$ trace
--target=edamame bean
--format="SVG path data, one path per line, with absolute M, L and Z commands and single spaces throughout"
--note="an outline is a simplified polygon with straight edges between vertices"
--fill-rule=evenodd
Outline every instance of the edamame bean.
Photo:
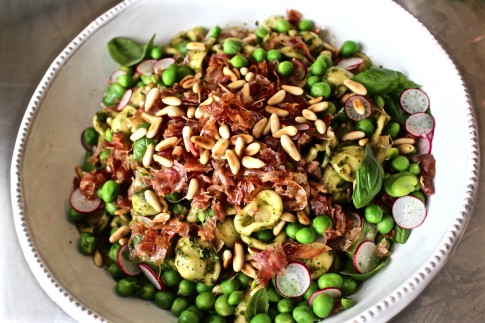
M 96 240 L 93 234 L 86 232 L 82 232 L 80 235 L 78 242 L 79 251 L 83 254 L 86 255 L 90 255 L 94 253 L 96 249 Z
M 268 289 L 267 287 L 268 300 L 275 303 L 279 301 L 281 299 L 281 295 L 276 291 L 275 287 L 271 286 Z
M 210 291 L 205 291 L 196 296 L 195 303 L 198 309 L 205 311 L 213 310 L 216 299 L 215 295 Z
M 301 243 L 303 244 L 307 244 L 311 243 L 315 241 L 317 237 L 317 234 L 314 228 L 310 227 L 304 227 L 297 231 L 296 236 L 296 240 Z
M 295 323 L 295 321 L 292 316 L 291 313 L 281 313 L 276 316 L 274 320 L 275 323 Z
M 294 68 L 292 62 L 288 61 L 284 61 L 279 63 L 277 69 L 278 73 L 282 76 L 288 76 L 292 75 Z
M 152 78 L 151 76 L 153 75 L 141 75 L 140 78 L 143 84 L 144 85 L 148 85 L 152 83 L 153 81 L 152 82 Z
M 217 314 L 213 314 L 206 318 L 206 319 L 204 323 L 226 323 L 226 320 L 224 318 Z
M 196 306 L 197 305 L 192 305 L 187 308 L 188 311 L 191 311 L 196 314 L 199 319 L 201 320 L 203 319 L 205 315 L 203 311 L 199 310 Z
M 191 305 L 189 300 L 187 298 L 183 297 L 177 297 L 173 302 L 173 303 L 170 309 L 173 314 L 177 317 L 179 317 L 184 310 L 185 310 Z
M 312 226 L 315 230 L 318 235 L 323 235 L 327 229 L 331 228 L 333 224 L 333 223 L 332 219 L 328 216 L 324 215 L 320 215 L 313 219 L 312 224 Z
M 314 22 L 311 20 L 305 19 L 303 19 L 298 22 L 298 29 L 301 31 L 311 31 L 314 27 Z
M 108 257 L 111 261 L 115 262 L 117 261 L 118 253 L 121 247 L 119 243 L 117 241 L 116 243 L 112 244 L 108 253 Z M 113 228 L 112 230 L 116 231 L 119 228 Z
M 252 57 L 255 61 L 259 63 L 260 62 L 264 61 L 266 58 L 266 51 L 262 48 L 256 48 L 252 53 Z
M 265 313 L 259 313 L 250 320 L 250 323 L 271 323 L 272 321 L 269 315 Z
M 219 26 L 215 26 L 209 31 L 208 36 L 210 38 L 215 38 L 219 37 L 220 34 L 222 30 L 221 29 Z
M 331 88 L 329 84 L 326 82 L 317 82 L 311 86 L 310 91 L 311 96 L 316 97 L 320 97 L 320 96 L 326 99 L 330 96 L 331 92 Z
M 110 203 L 116 201 L 117 198 L 120 190 L 120 187 L 118 183 L 113 180 L 108 180 L 103 184 L 101 194 L 102 194 L 102 198 L 105 203 Z
M 135 82 L 131 76 L 127 74 L 122 74 L 124 75 L 120 75 L 117 79 L 118 83 L 124 87 L 124 88 L 128 88 L 133 86 Z
M 375 126 L 374 125 L 370 119 L 362 119 L 357 122 L 355 127 L 357 131 L 358 130 L 364 132 L 367 137 L 369 137 L 373 134 L 375 130 Z
M 329 287 L 334 287 L 341 288 L 341 287 L 343 283 L 343 279 L 339 274 L 335 273 L 324 273 L 318 280 L 318 287 L 321 289 Z
M 220 287 L 221 287 L 221 291 L 224 295 L 228 295 L 235 291 L 236 291 L 240 288 L 240 284 L 239 280 L 235 279 L 229 279 L 221 282 Z
M 85 214 L 80 213 L 75 210 L 74 208 L 70 207 L 69 208 L 67 214 L 68 219 L 73 222 L 81 221 L 82 220 L 86 217 Z
M 112 138 L 113 132 L 111 128 L 107 128 L 105 132 L 105 139 L 107 142 L 111 142 L 112 140 Z
M 292 314 L 294 319 L 297 323 L 312 323 L 318 319 L 314 312 L 313 313 L 313 309 L 306 305 L 300 305 L 302 306 L 298 306 L 294 309 Z
M 115 279 L 123 278 L 124 274 L 120 268 L 117 264 L 118 263 L 113 263 L 108 267 L 108 270 L 109 274 Z
M 377 95 L 372 98 L 373 100 L 373 102 L 376 107 L 383 108 L 385 104 L 385 101 L 383 97 L 379 95 Z
M 159 46 L 153 46 L 150 52 L 150 55 L 152 59 L 156 59 L 156 60 L 160 59 L 163 55 L 163 52 L 161 47 Z
M 297 222 L 291 222 L 293 223 L 289 223 L 284 227 L 286 228 L 285 230 L 288 236 L 293 239 L 296 239 L 296 234 L 302 227 L 303 229 L 303 225 Z
M 115 287 L 115 291 L 119 296 L 124 297 L 132 296 L 135 291 L 135 284 L 127 279 L 121 279 L 116 283 Z
M 125 88 L 120 84 L 116 82 L 114 83 L 112 83 L 108 90 L 110 92 L 114 94 L 115 98 L 120 99 L 122 98 L 125 92 Z
M 257 37 L 257 38 L 262 39 L 270 32 L 266 29 L 267 28 L 261 27 L 257 29 L 256 29 L 255 33 Z
M 280 33 L 284 33 L 288 32 L 291 28 L 291 26 L 290 22 L 284 19 L 279 19 L 276 23 L 276 31 Z
M 208 286 L 201 282 L 197 282 L 196 286 L 196 290 L 199 294 L 206 291 L 212 291 L 213 287 L 212 285 Z
M 357 288 L 358 285 L 356 281 L 350 277 L 348 276 L 343 276 L 343 283 L 341 287 L 341 290 L 344 296 L 347 296 L 353 294 Z
M 215 304 L 215 309 L 217 313 L 221 316 L 225 317 L 233 315 L 236 307 L 229 304 L 228 301 L 228 295 L 221 295 L 216 299 Z
M 278 302 L 277 307 L 279 312 L 282 313 L 291 313 L 295 307 L 295 303 L 292 299 L 286 298 L 284 298 L 279 301 Z
M 319 76 L 320 77 L 324 75 L 326 68 L 327 68 L 325 64 L 319 61 L 315 61 L 311 66 L 311 74 L 315 76 Z
M 274 237 L 273 238 L 272 230 L 268 230 L 263 230 L 255 233 L 255 238 L 263 242 L 268 243 L 272 241 Z
M 282 54 L 279 50 L 275 49 L 272 49 L 267 52 L 267 60 L 270 61 L 281 61 L 282 59 Z
M 378 205 L 374 204 L 370 205 L 365 208 L 365 216 L 366 220 L 370 223 L 375 224 L 381 221 L 383 216 L 383 212 L 382 208 Z
M 310 285 L 307 291 L 306 291 L 303 296 L 307 301 L 311 296 L 312 294 L 318 290 L 318 286 L 316 282 L 315 281 L 311 281 Z
M 239 68 L 247 66 L 248 62 L 247 58 L 242 55 L 236 55 L 229 61 L 235 68 Z
M 333 297 L 327 294 L 320 294 L 322 295 L 318 295 L 313 301 L 312 304 L 313 312 L 320 318 L 324 318 L 328 317 L 331 313 L 334 305 L 334 301 Z
M 155 294 L 154 303 L 159 307 L 166 310 L 170 309 L 176 297 L 175 293 L 172 293 L 174 292 L 167 290 L 163 290 L 165 291 L 160 291 Z
M 142 290 L 140 296 L 142 299 L 146 300 L 150 300 L 154 299 L 156 293 L 156 289 L 154 285 L 150 283 L 145 283 L 142 288 Z
M 340 50 L 340 54 L 344 57 L 349 57 L 354 55 L 359 51 L 359 47 L 360 47 L 356 42 L 351 40 L 346 40 L 342 45 Z
M 177 82 L 189 75 L 194 75 L 195 73 L 193 69 L 188 66 L 184 65 L 180 66 L 179 65 L 177 69 L 176 70 L 176 80 Z
M 234 292 L 233 292 L 229 295 L 228 302 L 231 305 L 236 305 L 240 303 L 243 299 L 243 291 L 236 291 Z
M 223 52 L 229 55 L 234 55 L 238 53 L 241 49 L 241 44 L 237 41 L 233 39 L 226 39 L 223 44 Z
M 316 83 L 321 81 L 321 78 L 313 75 L 307 78 L 306 83 L 305 85 L 308 90 L 310 90 L 312 85 Z
M 194 294 L 196 291 L 196 283 L 185 279 L 184 279 L 180 281 L 179 286 L 178 294 L 184 296 L 186 296 Z
M 199 323 L 200 321 L 200 320 L 197 314 L 194 312 L 187 309 L 183 311 L 180 314 L 177 322 L 180 323 Z
M 236 277 L 239 281 L 244 290 L 252 281 L 252 278 L 248 276 L 243 273 L 239 273 Z
M 175 270 L 171 269 L 166 269 L 168 270 L 163 271 L 161 275 L 161 278 L 165 286 L 171 287 L 175 287 L 179 285 L 182 279 L 179 273 Z
M 111 106 L 113 105 L 116 98 L 114 94 L 110 92 L 107 92 L 103 97 L 102 101 L 105 106 Z
M 377 224 L 378 231 L 382 234 L 388 234 L 393 229 L 394 225 L 394 221 L 391 215 L 384 215 L 384 216 L 380 222 L 378 223 Z
M 326 54 L 321 54 L 316 58 L 316 62 L 317 61 L 324 63 L 327 68 L 333 66 L 333 62 L 331 58 L 331 56 L 327 56 Z M 329 55 L 331 55 L 330 52 Z
M 162 73 L 162 80 L 163 84 L 167 86 L 171 86 L 174 84 L 175 84 L 177 77 L 177 70 L 173 63 L 169 68 L 165 69 Z
M 175 48 L 180 54 L 185 55 L 187 54 L 187 46 L 186 48 L 187 43 L 186 41 L 182 41 L 175 45 Z
M 341 301 L 342 308 L 345 310 L 346 309 L 348 309 L 354 306 L 355 305 L 355 301 L 351 299 L 342 298 Z
M 391 160 L 391 165 L 393 169 L 399 172 L 402 172 L 407 170 L 409 166 L 409 161 L 405 156 L 399 155 L 397 156 Z
M 106 203 L 106 210 L 109 214 L 114 215 L 115 215 L 115 213 L 118 209 L 118 207 L 112 202 L 108 203 Z
M 95 145 L 98 141 L 99 135 L 97 131 L 92 127 L 87 127 L 83 132 L 83 141 L 88 145 Z
M 413 174 L 417 176 L 421 175 L 420 174 L 420 168 L 419 164 L 415 163 L 411 163 L 410 165 L 409 163 L 408 171 Z
M 396 122 L 390 122 L 384 127 L 383 132 L 383 133 L 388 135 L 393 139 L 397 138 L 399 135 L 401 128 L 400 124 Z

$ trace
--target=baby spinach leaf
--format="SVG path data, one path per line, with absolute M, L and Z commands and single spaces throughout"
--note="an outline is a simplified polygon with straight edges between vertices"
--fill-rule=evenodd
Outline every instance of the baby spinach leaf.
M 397 102 L 398 99 L 394 99 L 394 97 L 390 95 L 386 95 L 384 96 L 383 96 L 385 103 L 384 109 L 392 118 L 394 120 L 404 125 L 408 117 L 408 115 L 400 106 Z
M 392 91 L 396 89 L 400 83 L 400 79 L 399 74 L 395 71 L 383 68 L 377 67 L 373 67 L 363 72 L 358 74 L 351 79 L 362 84 L 365 86 L 369 93 L 374 94 L 384 94 Z
M 368 143 L 365 149 L 364 157 L 356 173 L 356 178 L 354 190 L 352 197 L 354 206 L 358 209 L 369 204 L 381 189 L 383 180 L 383 170 L 379 162 L 375 157 L 371 147 Z
M 137 140 L 136 140 L 133 145 L 133 156 L 135 160 L 136 161 L 140 161 L 142 160 L 148 146 L 151 144 L 155 145 L 157 143 L 151 139 L 149 139 L 145 137 L 142 138 Z
M 155 36 L 154 34 L 146 45 L 142 45 L 135 41 L 131 39 L 123 37 L 116 37 L 112 39 L 108 43 L 108 50 L 110 55 L 114 61 L 123 66 L 131 66 L 136 64 L 143 60 L 147 55 L 153 46 L 153 41 Z
M 267 291 L 265 288 L 260 288 L 249 300 L 247 304 L 245 316 L 247 322 L 250 322 L 252 318 L 258 314 L 263 313 L 267 313 L 269 308 L 269 301 Z

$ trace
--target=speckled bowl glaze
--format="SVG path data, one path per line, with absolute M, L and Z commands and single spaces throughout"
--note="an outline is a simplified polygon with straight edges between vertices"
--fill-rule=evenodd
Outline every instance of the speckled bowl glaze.
M 359 40 L 374 62 L 403 72 L 422 85 L 430 97 L 432 110 L 437 123 L 433 151 L 437 161 L 436 194 L 429 201 L 429 214 L 424 224 L 414 230 L 408 242 L 395 248 L 390 265 L 364 284 L 354 298 L 357 302 L 354 307 L 326 320 L 330 322 L 386 322 L 417 297 L 443 267 L 462 235 L 471 215 L 476 195 L 479 166 L 479 156 L 476 123 L 468 95 L 461 76 L 447 54 L 425 27 L 406 11 L 390 0 L 362 1 L 357 0 L 287 1 L 248 1 L 142 0 L 128 0 L 110 10 L 95 20 L 67 46 L 51 65 L 33 95 L 18 133 L 11 170 L 11 189 L 16 228 L 23 251 L 32 271 L 49 296 L 72 317 L 80 321 L 149 322 L 176 322 L 172 315 L 145 301 L 116 297 L 113 292 L 114 281 L 102 270 L 94 266 L 91 259 L 78 253 L 75 244 L 78 234 L 74 226 L 66 221 L 65 214 L 74 174 L 73 166 L 79 163 L 83 152 L 78 140 L 82 129 L 90 124 L 92 116 L 97 109 L 111 71 L 117 68 L 106 51 L 107 40 L 120 35 L 146 41 L 155 32 L 159 43 L 166 41 L 177 32 L 198 25 L 251 25 L 270 15 L 285 13 L 286 9 L 297 9 L 333 35 L 333 42 L 337 47 L 346 39 Z M 379 19 L 372 19 L 378 11 Z

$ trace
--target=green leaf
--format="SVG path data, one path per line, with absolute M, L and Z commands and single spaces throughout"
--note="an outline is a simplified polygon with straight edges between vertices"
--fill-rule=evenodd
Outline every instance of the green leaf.
M 389 263 L 391 259 L 390 257 L 386 257 L 375 269 L 370 272 L 364 274 L 360 274 L 356 272 L 354 268 L 350 268 L 344 269 L 340 271 L 340 274 L 344 275 L 349 276 L 354 279 L 360 281 L 366 280 L 373 276 L 375 274 Z
M 402 90 L 408 89 L 411 88 L 419 88 L 422 86 L 416 83 L 411 80 L 408 80 L 406 76 L 402 73 L 401 72 L 397 72 L 399 76 L 399 85 Z
M 131 39 L 123 37 L 116 37 L 112 39 L 108 43 L 108 50 L 110 55 L 114 61 L 123 66 L 131 66 L 136 64 L 143 60 L 147 55 L 153 46 L 153 41 L 155 36 L 154 34 L 146 45 L 142 45 L 135 41 Z
M 354 190 L 352 197 L 354 206 L 358 209 L 370 203 L 379 192 L 382 186 L 383 178 L 383 170 L 379 162 L 375 157 L 370 145 L 367 145 L 365 149 L 365 154 L 360 166 L 356 173 L 356 178 Z
M 269 309 L 269 301 L 267 291 L 265 288 L 260 288 L 249 300 L 247 304 L 245 316 L 247 322 L 250 322 L 252 318 L 258 314 L 263 313 L 267 313 Z
M 385 95 L 384 97 L 385 103 L 384 109 L 391 117 L 391 118 L 399 123 L 404 125 L 408 117 L 408 115 L 400 106 L 393 97 L 389 95 Z
M 400 83 L 400 77 L 398 72 L 391 70 L 377 67 L 373 67 L 363 72 L 358 74 L 351 79 L 364 85 L 370 94 L 383 94 L 388 93 L 396 89 Z
M 135 141 L 133 145 L 133 154 L 135 161 L 140 161 L 142 160 L 147 148 L 149 144 L 151 144 L 155 145 L 157 143 L 151 139 L 149 139 L 145 137 L 144 137 L 140 139 Z

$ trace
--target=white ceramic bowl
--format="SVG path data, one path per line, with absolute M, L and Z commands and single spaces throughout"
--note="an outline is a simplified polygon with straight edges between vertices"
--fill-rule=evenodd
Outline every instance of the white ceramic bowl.
M 106 42 L 114 36 L 126 36 L 146 41 L 155 32 L 158 42 L 166 41 L 173 33 L 199 25 L 249 25 L 270 15 L 282 14 L 291 7 L 298 10 L 334 35 L 337 47 L 346 39 L 359 40 L 374 62 L 402 71 L 415 81 L 423 85 L 431 100 L 432 110 L 437 122 L 433 150 L 437 162 L 436 193 L 430 200 L 428 217 L 422 226 L 414 230 L 408 242 L 395 248 L 390 265 L 364 284 L 355 297 L 357 305 L 331 318 L 327 322 L 353 322 L 386 321 L 405 307 L 424 289 L 443 266 L 463 233 L 472 211 L 477 188 L 479 155 L 475 119 L 464 84 L 455 66 L 442 48 L 422 24 L 395 3 L 387 0 L 371 1 L 348 0 L 298 1 L 247 1 L 141 0 L 123 2 L 92 22 L 54 61 L 36 90 L 24 116 L 17 139 L 12 164 L 12 199 L 17 233 L 25 256 L 34 274 L 49 296 L 72 317 L 79 320 L 158 322 L 174 320 L 169 314 L 143 300 L 118 298 L 113 293 L 113 280 L 103 271 L 93 265 L 91 258 L 80 255 L 74 244 L 78 235 L 74 226 L 65 220 L 67 201 L 72 186 L 73 166 L 79 162 L 82 151 L 79 141 L 79 135 L 97 109 L 110 72 L 116 68 L 106 50 Z

